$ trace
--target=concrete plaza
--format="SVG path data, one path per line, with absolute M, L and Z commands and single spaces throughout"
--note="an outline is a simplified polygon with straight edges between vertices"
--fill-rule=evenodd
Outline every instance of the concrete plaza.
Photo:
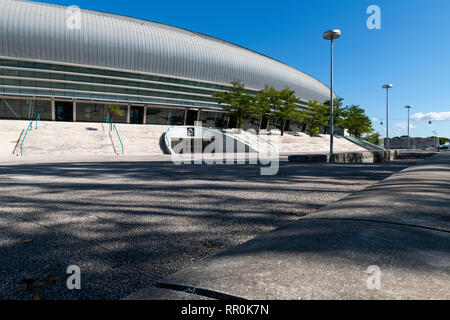
M 67 160 L 51 163 L 43 159 L 29 160 L 26 164 L 16 161 L 0 164 L 0 258 L 2 265 L 0 272 L 0 299 L 31 299 L 38 293 L 42 299 L 114 299 L 123 298 L 136 291 L 148 287 L 171 274 L 279 227 L 296 221 L 304 215 L 314 216 L 319 209 L 407 168 L 413 162 L 396 162 L 389 164 L 359 164 L 345 165 L 313 164 L 294 164 L 282 159 L 278 176 L 260 176 L 260 168 L 256 165 L 191 165 L 175 166 L 166 158 L 156 158 L 154 162 L 142 157 L 126 157 L 110 161 L 106 158 Z M 69 291 L 66 286 L 66 268 L 70 265 L 79 265 L 82 273 L 82 290 Z

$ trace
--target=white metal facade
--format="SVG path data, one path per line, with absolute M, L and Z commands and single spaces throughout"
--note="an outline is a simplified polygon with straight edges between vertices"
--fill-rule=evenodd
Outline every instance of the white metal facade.
M 228 85 L 233 79 L 239 79 L 250 89 L 260 90 L 267 84 L 280 89 L 287 85 L 296 91 L 296 95 L 304 101 L 316 99 L 322 101 L 329 99 L 329 88 L 318 80 L 292 67 L 252 51 L 212 37 L 166 25 L 117 15 L 85 10 L 81 10 L 81 29 L 68 29 L 67 24 L 67 7 L 24 1 L 1 0 L 0 5 L 0 56 L 21 59 L 26 59 L 139 72 L 170 77 L 188 79 L 215 84 Z

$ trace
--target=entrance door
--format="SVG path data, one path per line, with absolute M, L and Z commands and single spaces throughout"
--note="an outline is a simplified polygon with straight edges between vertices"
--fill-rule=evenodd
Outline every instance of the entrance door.
M 187 112 L 186 121 L 186 125 L 193 126 L 197 120 L 198 116 L 198 110 L 188 110 Z
M 55 101 L 55 120 L 58 121 L 64 121 L 69 122 L 73 121 L 73 102 L 57 101 Z
M 130 124 L 143 124 L 144 112 L 144 107 L 138 106 L 131 106 L 130 111 Z

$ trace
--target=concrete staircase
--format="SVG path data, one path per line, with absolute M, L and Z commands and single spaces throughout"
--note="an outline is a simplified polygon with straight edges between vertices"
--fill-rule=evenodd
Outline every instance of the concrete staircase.
M 79 123 L 39 121 L 37 131 L 33 121 L 33 130 L 29 131 L 23 145 L 23 156 L 46 156 L 53 157 L 74 155 L 79 156 L 111 156 L 122 155 L 121 138 L 124 148 L 124 155 L 159 155 L 163 154 L 160 144 L 160 138 L 169 126 L 148 126 L 138 125 L 116 124 L 120 139 L 115 130 L 110 131 L 107 123 Z M 20 145 L 23 140 L 29 121 L 5 121 L 0 121 L 0 148 L 2 156 L 20 156 Z
M 294 134 L 287 132 L 285 132 L 284 136 L 262 134 L 258 136 L 243 131 L 239 134 L 237 131 L 232 133 L 238 137 L 247 142 L 251 145 L 258 148 L 262 152 L 266 152 L 274 147 L 281 154 L 318 153 L 328 153 L 330 149 L 330 135 L 320 135 L 312 137 L 304 133 L 298 133 Z M 367 149 L 341 136 L 334 136 L 334 148 L 335 152 L 352 152 L 367 151 Z
M 120 137 L 124 145 L 124 149 L 125 155 L 160 155 L 164 153 L 160 143 L 161 138 L 170 126 L 166 125 L 140 125 L 120 124 L 116 124 Z M 116 133 L 113 130 L 112 134 L 115 147 L 121 155 L 121 148 L 119 140 Z
M 330 135 L 319 135 L 315 137 L 311 137 L 308 135 L 300 132 L 297 137 L 288 133 L 283 136 L 279 136 L 279 149 L 281 154 L 298 153 L 328 153 L 330 149 Z M 334 136 L 334 148 L 335 152 L 349 152 L 366 151 L 368 150 L 340 136 Z
M 0 120 L 0 156 L 5 157 L 12 156 L 18 152 L 20 153 L 20 142 L 23 138 L 23 136 L 30 121 L 20 121 Z
M 118 136 L 115 130 L 110 131 L 107 123 L 96 123 L 39 121 L 37 131 L 33 121 L 33 130 L 29 131 L 23 146 L 23 157 L 36 156 L 54 157 L 63 156 L 115 156 L 122 155 L 122 147 Z M 258 136 L 244 132 L 239 133 L 233 131 L 231 134 L 246 142 L 251 146 L 264 153 L 274 148 L 281 154 L 322 153 L 329 153 L 329 135 L 324 135 L 313 137 L 300 133 L 295 135 L 287 133 L 282 137 L 278 135 L 262 135 Z M 164 143 L 160 143 L 162 138 L 169 127 L 168 125 L 145 125 L 115 124 L 124 147 L 124 155 L 163 155 Z M 29 121 L 0 120 L 0 157 L 20 156 L 20 145 L 23 139 Z M 334 137 L 335 152 L 352 152 L 365 151 L 366 149 L 342 137 Z
M 108 132 L 106 125 L 99 123 L 76 123 L 54 122 L 43 122 L 38 122 L 38 129 L 29 132 L 23 145 L 23 156 L 51 156 L 88 155 L 114 155 L 114 150 Z

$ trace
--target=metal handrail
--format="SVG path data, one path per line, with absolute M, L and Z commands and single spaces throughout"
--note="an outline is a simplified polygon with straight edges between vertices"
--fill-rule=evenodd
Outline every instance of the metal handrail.
M 109 130 L 112 131 L 112 123 L 109 118 L 109 114 L 107 114 L 106 119 L 106 124 L 109 124 Z
M 381 146 L 380 146 L 364 140 L 362 140 L 352 136 L 344 136 L 344 138 L 354 143 L 359 145 L 364 148 L 371 150 L 375 150 L 384 151 L 387 150 Z
M 121 139 L 116 126 L 114 123 L 113 128 L 115 130 L 121 145 L 122 149 L 122 155 L 124 155 L 124 146 Z
M 38 121 L 40 121 L 40 115 L 39 113 L 36 119 L 36 127 L 34 128 L 38 129 Z
M 170 132 L 174 127 L 175 126 L 171 126 L 166 130 L 165 137 L 166 143 L 169 148 L 171 149 L 171 139 L 169 139 L 168 134 L 169 134 L 169 130 Z
M 362 137 L 359 139 L 365 142 L 369 142 L 368 143 L 381 147 L 382 147 L 379 143 L 375 143 L 371 141 L 364 137 Z
M 31 130 L 32 130 L 33 124 L 33 123 L 31 120 L 30 123 L 29 123 L 24 137 L 21 143 L 21 147 L 20 145 L 21 151 L 21 156 L 23 156 L 23 144 L 27 136 L 28 131 Z

